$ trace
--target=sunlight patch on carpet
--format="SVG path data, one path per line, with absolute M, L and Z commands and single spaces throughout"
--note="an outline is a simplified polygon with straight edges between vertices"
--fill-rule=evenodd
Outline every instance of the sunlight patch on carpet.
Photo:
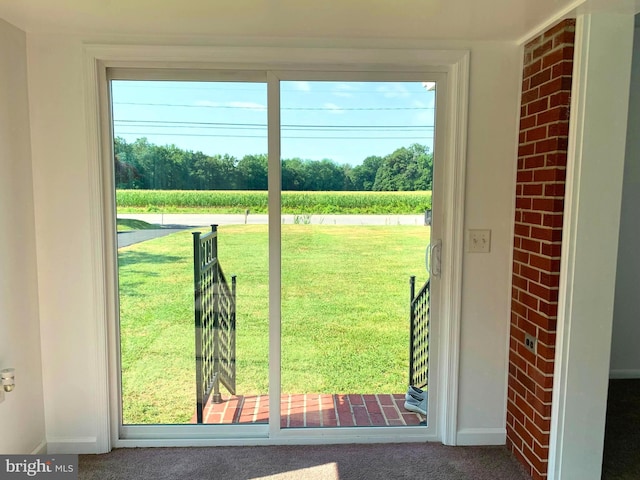
M 249 480 L 288 480 L 304 478 L 306 480 L 339 480 L 338 463 L 333 462 L 308 468 L 287 471 L 267 476 L 257 477 Z

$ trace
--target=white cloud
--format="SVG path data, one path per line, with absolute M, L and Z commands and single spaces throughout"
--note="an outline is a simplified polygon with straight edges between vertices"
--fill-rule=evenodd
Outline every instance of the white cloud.
M 252 102 L 242 102 L 238 101 L 226 102 L 223 103 L 219 102 L 215 102 L 207 100 L 201 100 L 194 102 L 195 107 L 196 106 L 212 107 L 225 108 L 235 108 L 255 110 L 266 110 L 267 106 L 263 104 Z
M 194 103 L 195 106 L 214 107 L 218 107 L 222 106 L 222 104 L 218 102 L 214 102 L 206 100 L 199 100 Z
M 387 98 L 406 98 L 411 96 L 411 94 L 405 86 L 400 84 L 394 83 L 389 84 L 378 87 L 377 91 L 383 94 Z
M 266 110 L 267 106 L 263 104 L 252 102 L 239 102 L 235 101 L 233 102 L 229 102 L 225 105 L 236 108 Z
M 411 104 L 413 108 L 429 109 L 433 109 L 435 105 L 435 96 L 426 99 L 428 100 L 425 102 L 421 100 L 413 100 Z
M 322 106 L 327 109 L 328 109 L 329 113 L 339 114 L 343 114 L 344 110 L 339 106 L 333 103 L 326 103 Z
M 291 83 L 294 89 L 300 91 L 307 92 L 311 91 L 311 86 L 309 82 L 305 81 L 292 81 Z
M 351 84 L 347 83 L 339 83 L 335 85 L 333 92 L 332 92 L 334 96 L 348 98 L 353 97 L 353 92 L 359 90 Z
M 433 113 L 429 111 L 422 111 L 424 112 L 414 113 L 412 120 L 412 124 L 418 126 L 433 125 L 434 120 Z

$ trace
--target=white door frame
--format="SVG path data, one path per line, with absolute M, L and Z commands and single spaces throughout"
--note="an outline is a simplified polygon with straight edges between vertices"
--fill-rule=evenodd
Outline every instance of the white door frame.
M 106 452 L 114 446 L 166 446 L 294 443 L 385 442 L 438 440 L 449 445 L 456 445 L 461 293 L 469 67 L 469 52 L 465 50 L 448 51 L 413 49 L 368 49 L 249 47 L 183 47 L 112 45 L 87 45 L 84 50 L 85 74 L 84 78 L 91 199 L 91 237 L 94 241 L 92 264 L 95 298 L 101 300 L 96 306 L 95 327 L 100 391 L 98 395 L 98 450 Z M 116 311 L 117 299 L 115 248 L 115 211 L 110 160 L 112 156 L 111 133 L 108 118 L 107 68 L 139 68 L 144 66 L 157 72 L 183 70 L 307 72 L 311 75 L 323 72 L 368 72 L 392 76 L 425 74 L 444 75 L 445 102 L 440 104 L 438 114 L 444 113 L 444 122 L 438 121 L 437 148 L 442 150 L 442 204 L 448 207 L 442 211 L 442 272 L 440 281 L 438 379 L 438 405 L 432 434 L 401 428 L 320 429 L 318 434 L 283 433 L 272 420 L 267 430 L 262 426 L 233 426 L 233 438 L 213 437 L 225 433 L 225 428 L 204 426 L 138 427 L 140 435 L 130 440 L 120 438 Z M 270 288 L 270 322 L 280 315 L 278 308 L 280 289 Z M 270 356 L 279 358 L 279 340 L 270 342 Z M 279 187 L 279 178 L 270 173 L 269 188 Z M 277 99 L 273 80 L 268 88 L 270 100 Z M 272 221 L 268 229 L 277 241 L 280 237 Z M 270 197 L 271 206 L 280 205 L 278 194 Z M 276 147 L 274 135 L 269 131 L 270 148 Z M 271 255 L 270 268 L 280 259 Z
M 623 169 L 624 165 L 634 22 L 633 13 L 600 13 L 578 15 L 575 48 L 562 252 L 549 462 L 549 480 L 572 479 L 600 479 L 601 473 L 610 356 Z

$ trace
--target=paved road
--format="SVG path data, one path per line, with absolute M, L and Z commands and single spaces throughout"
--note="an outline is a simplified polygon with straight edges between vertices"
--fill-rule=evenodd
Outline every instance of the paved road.
M 167 228 L 143 230 L 135 230 L 122 232 L 118 232 L 117 238 L 118 242 L 118 248 L 124 247 L 163 236 L 182 231 L 189 227 L 182 226 L 178 228 Z
M 118 248 L 127 246 L 181 231 L 191 227 L 208 226 L 213 224 L 222 225 L 253 224 L 267 224 L 269 217 L 265 214 L 260 215 L 256 214 L 246 216 L 242 214 L 118 214 L 118 218 L 143 220 L 148 223 L 163 226 L 159 229 L 139 230 L 122 232 L 118 233 Z M 295 224 L 297 219 L 298 223 L 305 223 L 331 225 L 424 225 L 424 215 L 314 215 L 306 216 L 282 215 L 282 224 Z
M 268 214 L 250 214 L 246 216 L 242 214 L 118 214 L 118 218 L 129 219 L 138 219 L 152 224 L 163 225 L 206 226 L 214 224 L 221 225 L 254 224 L 268 224 Z M 424 225 L 424 215 L 420 214 L 416 215 L 328 215 L 318 214 L 309 216 L 297 215 L 282 215 L 282 224 L 291 224 L 296 223 L 305 223 L 331 225 Z

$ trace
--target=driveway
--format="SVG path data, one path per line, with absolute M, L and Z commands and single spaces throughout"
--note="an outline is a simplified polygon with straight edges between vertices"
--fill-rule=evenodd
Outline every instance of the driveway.
M 148 223 L 163 226 L 159 229 L 138 230 L 118 232 L 118 248 L 127 246 L 199 226 L 251 224 L 268 224 L 268 214 L 251 214 L 246 216 L 242 214 L 118 214 L 118 218 L 125 219 L 135 219 L 144 221 Z M 321 214 L 307 215 L 296 215 L 286 214 L 281 216 L 282 224 L 304 223 L 330 225 L 424 225 L 424 215 L 420 214 L 414 215 L 325 215 Z
M 135 230 L 120 232 L 117 233 L 118 248 L 124 247 L 149 240 L 185 230 L 191 227 L 188 226 L 173 226 L 159 229 Z

